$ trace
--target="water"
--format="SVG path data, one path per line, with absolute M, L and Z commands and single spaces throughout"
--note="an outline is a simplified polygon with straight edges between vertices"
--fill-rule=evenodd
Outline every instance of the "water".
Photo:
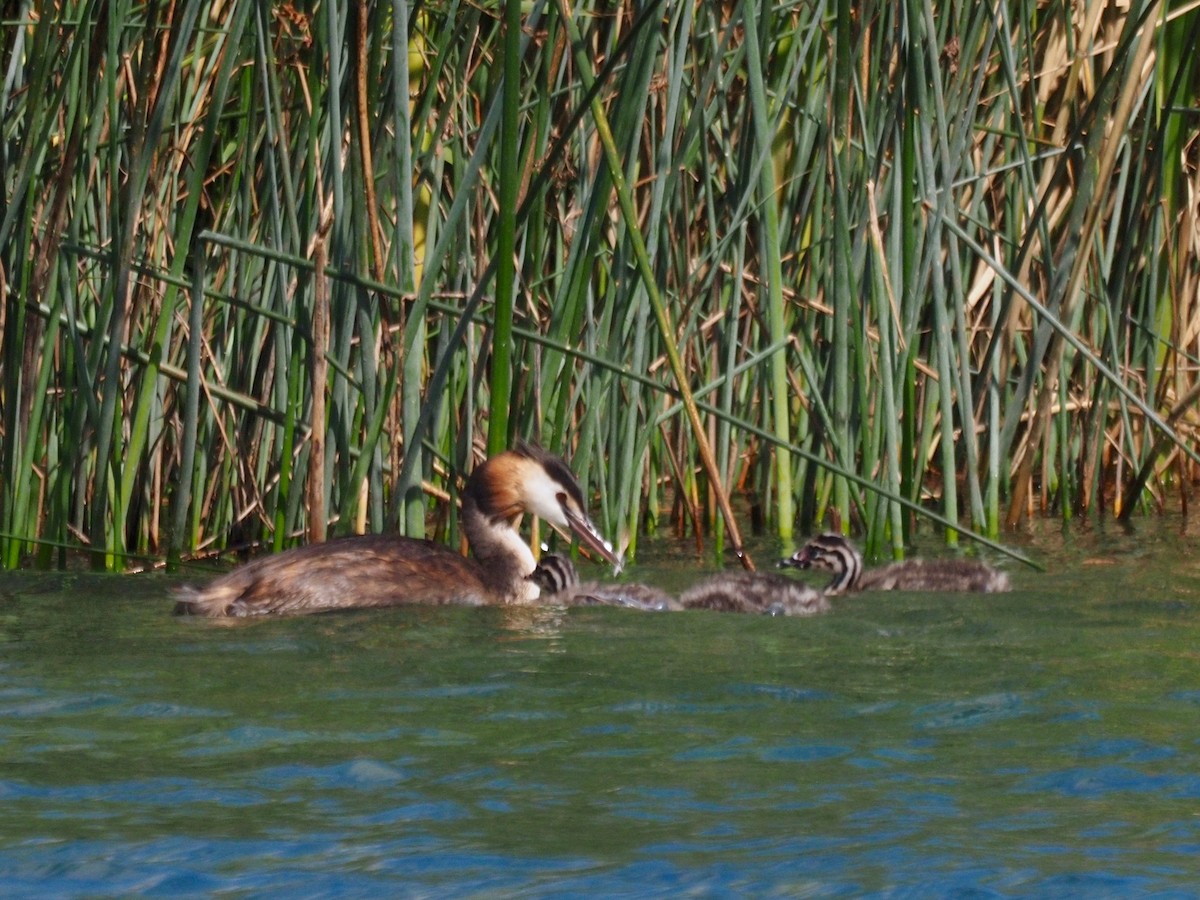
M 1168 518 L 1120 529 L 1038 535 L 1030 549 L 1053 573 L 1014 572 L 1017 590 L 1002 596 L 881 595 L 842 599 L 830 615 L 811 619 L 776 619 L 704 613 L 648 614 L 602 609 L 547 612 L 453 609 L 404 609 L 222 626 L 168 616 L 167 577 L 0 574 L 0 894 L 7 896 L 199 895 L 380 896 L 844 896 L 1195 895 L 1200 803 L 1200 537 Z M 638 574 L 666 584 L 686 574 L 662 559 Z

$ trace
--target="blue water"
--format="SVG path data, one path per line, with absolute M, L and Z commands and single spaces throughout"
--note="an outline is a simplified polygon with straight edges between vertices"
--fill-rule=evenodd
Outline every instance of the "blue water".
M 1004 596 L 878 595 L 842 599 L 831 614 L 814 619 L 775 619 L 705 613 L 643 614 L 621 610 L 534 611 L 403 609 L 223 626 L 169 616 L 168 578 L 18 573 L 0 576 L 0 896 L 228 895 L 505 897 L 614 896 L 1195 896 L 1200 868 L 1200 538 L 1178 520 L 1154 520 L 1134 528 L 1040 534 L 1029 548 L 1052 572 L 1012 570 L 1018 590 Z M 668 559 L 637 573 L 671 587 L 689 576 Z

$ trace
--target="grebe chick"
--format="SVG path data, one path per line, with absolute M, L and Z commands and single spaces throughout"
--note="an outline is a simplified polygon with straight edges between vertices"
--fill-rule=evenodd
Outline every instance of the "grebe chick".
M 830 605 L 824 594 L 808 585 L 779 575 L 744 572 L 724 572 L 705 579 L 682 593 L 679 601 L 685 609 L 706 609 L 724 612 L 755 613 L 775 615 L 804 616 L 829 611 Z
M 176 613 L 210 617 L 231 617 L 306 613 L 412 604 L 496 605 L 530 603 L 539 597 L 539 586 L 528 578 L 537 563 L 517 530 L 522 513 L 531 512 L 558 529 L 573 531 L 586 546 L 617 567 L 621 561 L 587 516 L 581 489 L 564 461 L 538 447 L 522 443 L 475 468 L 462 492 L 462 524 L 474 556 L 473 560 L 432 541 L 385 535 L 354 536 L 301 547 L 253 561 L 202 586 L 182 588 L 177 593 Z
M 569 558 L 556 554 L 549 554 L 542 557 L 533 573 L 528 577 L 541 589 L 543 599 L 569 606 L 617 606 L 653 612 L 678 610 L 682 608 L 678 601 L 668 593 L 657 588 L 642 583 L 620 583 L 580 582 L 576 568 Z
M 885 590 L 967 592 L 1003 592 L 1011 590 L 1011 583 L 1007 574 L 979 561 L 958 559 L 910 560 L 895 562 L 872 569 L 864 569 L 862 555 L 847 539 L 838 534 L 826 533 L 812 539 L 793 555 L 779 561 L 781 567 L 811 568 L 827 570 L 834 576 L 824 592 L 831 596 L 850 591 Z

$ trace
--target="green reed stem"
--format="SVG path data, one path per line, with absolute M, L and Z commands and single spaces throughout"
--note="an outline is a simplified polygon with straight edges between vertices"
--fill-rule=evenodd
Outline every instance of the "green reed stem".
M 753 569 L 753 563 L 745 551 L 736 521 L 694 399 L 688 386 L 687 374 L 674 339 L 672 325 L 656 282 L 645 244 L 638 227 L 638 216 L 620 166 L 620 158 L 602 105 L 598 97 L 593 96 L 591 107 L 593 118 L 606 158 L 639 271 L 659 327 L 660 337 L 688 415 L 701 460 L 716 494 L 736 554 L 747 568 Z M 571 42 L 580 77 L 587 91 L 591 91 L 594 80 L 581 37 L 571 15 L 567 0 L 558 0 L 563 22 Z
M 503 109 L 500 132 L 499 163 L 499 195 L 494 330 L 492 346 L 490 395 L 492 399 L 488 428 L 488 454 L 498 453 L 509 446 L 509 411 L 512 394 L 512 335 L 515 286 L 516 217 L 519 198 L 520 139 L 521 0 L 505 0 L 505 12 L 502 101 Z
M 742 9 L 746 32 L 745 41 L 754 132 L 758 155 L 761 221 L 763 240 L 762 254 L 766 269 L 769 340 L 779 341 L 786 335 L 784 307 L 778 201 L 772 152 L 773 116 L 768 106 L 760 47 L 761 41 L 754 3 L 744 3 Z M 779 439 L 775 457 L 777 528 L 781 540 L 791 540 L 795 515 L 790 460 L 784 446 L 789 443 L 789 393 L 785 357 L 776 354 L 770 370 L 773 429 Z

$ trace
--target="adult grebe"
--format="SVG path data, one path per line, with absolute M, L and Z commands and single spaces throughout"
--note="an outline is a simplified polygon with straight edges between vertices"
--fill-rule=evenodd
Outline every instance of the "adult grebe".
M 240 617 L 272 614 L 305 613 L 411 604 L 491 605 L 529 603 L 539 597 L 539 586 L 528 578 L 537 566 L 532 553 L 516 529 L 523 512 L 533 513 L 558 529 L 573 531 L 586 546 L 617 567 L 621 561 L 587 516 L 581 489 L 564 461 L 536 446 L 523 443 L 488 460 L 473 470 L 462 493 L 462 522 L 474 560 L 431 541 L 384 535 L 353 536 L 302 547 L 258 559 L 199 587 L 180 588 L 175 613 L 211 617 Z
M 914 559 L 896 562 L 872 569 L 864 569 L 862 554 L 840 534 L 826 533 L 812 539 L 792 556 L 779 561 L 780 567 L 813 568 L 833 572 L 833 579 L 825 589 L 827 595 L 835 595 L 850 591 L 876 590 L 1006 592 L 1012 588 L 1007 574 L 978 561 L 957 559 L 935 560 Z
M 538 585 L 545 601 L 570 606 L 617 606 L 648 611 L 668 611 L 681 609 L 679 602 L 665 591 L 641 583 L 620 583 L 580 582 L 574 563 L 568 558 L 554 553 L 542 557 L 533 573 L 528 577 Z
M 798 616 L 812 615 L 828 611 L 830 605 L 823 592 L 804 584 L 782 576 L 766 573 L 724 572 L 709 577 L 687 589 L 680 595 L 680 604 L 686 609 L 705 609 L 727 612 Z

